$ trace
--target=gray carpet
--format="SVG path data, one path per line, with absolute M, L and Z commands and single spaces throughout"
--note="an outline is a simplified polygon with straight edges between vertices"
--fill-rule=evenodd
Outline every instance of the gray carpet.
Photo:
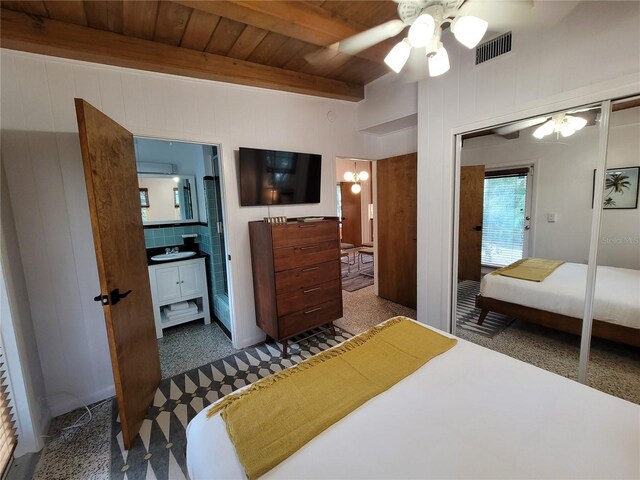
M 508 327 L 515 319 L 511 317 L 492 312 L 487 315 L 482 325 L 478 325 L 477 321 L 481 310 L 475 307 L 475 298 L 479 291 L 479 282 L 467 280 L 458 283 L 457 290 L 457 328 L 467 330 L 487 337 L 492 338 Z
M 368 259 L 367 263 L 360 263 L 360 267 L 358 270 L 358 264 L 347 266 L 346 259 L 342 264 L 342 288 L 350 293 L 372 285 L 374 284 L 374 280 L 373 273 L 374 275 L 373 261 Z

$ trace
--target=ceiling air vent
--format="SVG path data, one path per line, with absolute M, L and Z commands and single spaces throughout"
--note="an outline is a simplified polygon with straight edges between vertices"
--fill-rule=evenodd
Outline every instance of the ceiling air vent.
M 477 65 L 511 51 L 512 43 L 512 31 L 499 36 L 480 45 L 476 49 L 476 57 L 475 64 Z

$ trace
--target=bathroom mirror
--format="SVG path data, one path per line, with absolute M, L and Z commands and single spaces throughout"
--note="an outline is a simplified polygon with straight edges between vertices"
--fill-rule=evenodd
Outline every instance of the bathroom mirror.
M 138 174 L 141 214 L 144 225 L 194 222 L 198 222 L 198 212 L 195 177 L 176 174 Z

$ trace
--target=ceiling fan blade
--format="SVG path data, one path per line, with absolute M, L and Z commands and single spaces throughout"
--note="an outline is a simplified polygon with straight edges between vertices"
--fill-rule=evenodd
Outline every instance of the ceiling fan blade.
M 547 121 L 550 117 L 537 117 L 516 122 L 494 129 L 494 133 L 501 135 L 506 135 L 534 126 L 541 124 Z
M 344 53 L 354 55 L 380 42 L 393 37 L 400 33 L 407 25 L 399 19 L 394 19 L 377 26 L 354 35 L 339 42 L 339 50 Z
M 338 43 L 335 43 L 325 48 L 320 48 L 305 55 L 304 54 L 304 59 L 312 65 L 314 65 L 328 62 L 338 55 L 340 53 L 338 49 Z

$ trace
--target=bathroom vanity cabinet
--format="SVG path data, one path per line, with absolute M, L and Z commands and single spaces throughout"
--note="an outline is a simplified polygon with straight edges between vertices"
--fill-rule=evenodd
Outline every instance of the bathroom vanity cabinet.
M 163 329 L 198 319 L 203 319 L 205 324 L 210 324 L 211 320 L 205 263 L 205 258 L 193 259 L 156 264 L 148 266 L 151 289 L 157 338 L 163 338 Z M 166 315 L 172 304 L 177 304 L 185 301 L 194 302 L 197 306 L 197 312 L 173 319 Z

